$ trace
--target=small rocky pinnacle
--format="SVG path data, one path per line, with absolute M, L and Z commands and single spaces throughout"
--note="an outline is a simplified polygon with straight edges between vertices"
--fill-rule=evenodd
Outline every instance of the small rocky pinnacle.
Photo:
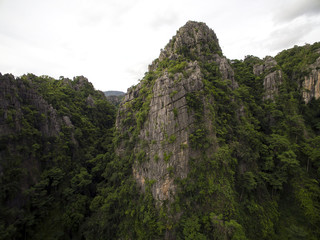
M 171 39 L 164 49 L 160 55 L 160 60 L 166 58 L 174 59 L 178 57 L 179 55 L 185 57 L 192 59 L 202 58 L 206 58 L 206 59 L 214 54 L 222 55 L 222 51 L 219 45 L 219 42 L 217 37 L 213 30 L 208 27 L 205 23 L 192 21 L 188 21 L 185 25 L 178 30 L 176 35 Z

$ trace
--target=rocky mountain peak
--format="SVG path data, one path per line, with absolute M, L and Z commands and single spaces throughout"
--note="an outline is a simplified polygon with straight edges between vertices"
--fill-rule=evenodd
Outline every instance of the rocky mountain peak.
M 200 59 L 207 60 L 213 57 L 217 54 L 221 56 L 222 55 L 222 51 L 219 45 L 219 42 L 217 37 L 213 30 L 208 27 L 205 23 L 192 21 L 188 21 L 185 25 L 178 30 L 176 35 L 172 38 L 161 53 L 159 60 L 167 58 L 171 59 L 175 59 L 181 56 L 188 58 L 192 60 Z
M 215 101 L 209 93 L 205 96 L 205 87 L 214 84 L 216 78 L 218 87 L 219 82 L 223 82 L 224 89 L 235 89 L 238 85 L 234 78 L 234 72 L 228 61 L 222 54 L 216 35 L 206 24 L 189 21 L 182 27 L 161 52 L 160 57 L 153 62 L 145 76 L 138 85 L 129 89 L 120 105 L 116 124 L 119 138 L 117 152 L 121 159 L 129 156 L 133 159 L 132 172 L 137 184 L 144 193 L 149 188 L 158 206 L 166 202 L 172 202 L 179 188 L 174 179 L 185 179 L 189 171 L 190 159 L 196 159 L 199 155 L 207 153 L 207 149 L 202 151 L 195 146 L 197 136 L 205 132 L 212 143 L 210 150 L 215 149 L 216 137 L 213 129 L 211 120 L 205 121 L 203 119 L 212 119 L 212 113 L 206 106 L 207 102 Z M 206 145 L 200 142 L 199 146 Z M 126 148 L 129 144 L 131 149 Z

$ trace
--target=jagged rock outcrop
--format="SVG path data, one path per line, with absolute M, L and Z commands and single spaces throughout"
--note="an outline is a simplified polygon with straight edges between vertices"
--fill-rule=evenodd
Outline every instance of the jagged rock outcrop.
M 151 180 L 155 181 L 152 188 L 152 192 L 155 199 L 161 202 L 169 199 L 174 195 L 176 188 L 173 179 L 170 175 L 174 173 L 178 177 L 185 178 L 188 172 L 188 161 L 191 154 L 190 151 L 188 138 L 194 118 L 188 111 L 186 100 L 186 93 L 202 90 L 203 85 L 201 79 L 200 69 L 197 62 L 187 64 L 186 71 L 191 72 L 188 78 L 183 78 L 181 73 L 174 76 L 174 78 L 170 78 L 168 72 L 166 72 L 156 80 L 152 89 L 153 95 L 150 104 L 150 109 L 144 125 L 139 134 L 140 142 L 145 142 L 149 143 L 147 147 L 143 147 L 141 143 L 136 143 L 135 147 L 135 151 L 138 155 L 139 149 L 144 149 L 147 161 L 143 162 L 135 161 L 133 168 L 133 175 L 141 189 L 144 191 L 146 187 L 146 180 Z M 134 89 L 129 89 L 120 107 L 120 112 L 127 112 L 126 105 L 138 97 L 142 85 L 141 83 Z M 117 118 L 117 129 L 122 128 L 121 118 Z M 179 82 L 174 82 L 180 78 Z
M 166 58 L 173 59 L 178 58 L 178 56 L 182 54 L 186 57 L 193 58 L 198 58 L 202 60 L 209 59 L 216 55 L 222 55 L 222 51 L 219 45 L 218 40 L 214 31 L 208 28 L 206 24 L 192 21 L 188 21 L 184 26 L 179 29 L 177 33 L 169 42 L 161 53 L 159 57 L 159 62 Z
M 0 140 L 1 144 L 0 151 L 0 175 L 7 174 L 5 169 L 19 161 L 19 165 L 25 172 L 20 179 L 19 187 L 23 190 L 27 189 L 38 180 L 41 167 L 41 163 L 35 154 L 31 154 L 26 151 L 29 142 L 33 142 L 36 137 L 43 139 L 56 138 L 61 130 L 62 124 L 62 120 L 58 115 L 56 110 L 36 91 L 32 82 L 27 79 L 16 78 L 10 74 L 6 74 L 2 76 L 0 74 Z M 20 207 L 24 205 L 25 199 L 23 195 L 23 191 L 16 194 L 14 199 L 10 203 L 11 207 Z M 33 144 L 34 152 L 40 148 L 40 144 Z M 4 146 L 2 143 L 6 141 Z M 42 151 L 46 151 L 44 148 Z
M 187 93 L 201 90 L 203 86 L 201 79 L 200 67 L 196 63 L 190 63 L 185 70 L 191 72 L 190 77 L 182 79 L 178 84 L 174 84 L 174 79 L 170 79 L 167 72 L 157 80 L 153 88 L 153 97 L 150 104 L 150 110 L 144 127 L 140 133 L 140 138 L 151 143 L 148 149 L 147 154 L 148 161 L 142 164 L 136 162 L 133 167 L 133 173 L 139 185 L 144 189 L 144 179 L 155 180 L 152 190 L 154 198 L 161 201 L 169 199 L 174 195 L 176 190 L 173 181 L 174 180 L 170 175 L 174 173 L 176 177 L 185 178 L 188 172 L 188 161 L 192 153 L 190 148 L 185 147 L 190 145 L 188 139 L 194 119 L 193 115 L 188 113 L 186 98 Z M 137 150 L 141 147 L 137 145 Z
M 166 46 L 165 49 L 161 51 L 159 58 L 149 67 L 149 71 L 153 71 L 159 65 L 155 64 L 165 59 L 175 60 L 182 56 L 189 59 L 193 60 L 197 59 L 199 61 L 216 62 L 222 75 L 223 79 L 228 79 L 232 81 L 232 85 L 235 89 L 238 86 L 234 79 L 234 72 L 227 59 L 227 58 L 222 55 L 222 51 L 217 37 L 213 30 L 208 28 L 207 24 L 192 21 L 188 21 L 184 26 L 179 29 L 176 36 L 173 37 Z
M 215 33 L 204 24 L 190 21 L 180 29 L 161 53 L 159 59 L 155 60 L 149 67 L 149 74 L 155 75 L 153 83 L 148 85 L 148 76 L 136 86 L 129 89 L 120 107 L 116 126 L 121 135 L 126 135 L 129 131 L 125 125 L 129 123 L 125 119 L 132 115 L 136 117 L 141 114 L 130 110 L 145 91 L 151 92 L 143 101 L 150 97 L 149 109 L 143 125 L 138 133 L 138 140 L 134 142 L 135 161 L 132 168 L 133 176 L 143 192 L 150 182 L 153 197 L 160 204 L 167 200 L 172 200 L 177 190 L 174 179 L 187 178 L 190 158 L 196 158 L 201 152 L 190 147 L 190 136 L 195 130 L 195 114 L 188 106 L 187 99 L 189 94 L 200 92 L 204 89 L 202 66 L 203 61 L 216 64 L 222 78 L 230 80 L 230 87 L 235 89 L 238 85 L 234 78 L 234 73 L 227 59 L 223 56 Z M 203 111 L 211 138 L 215 139 L 215 134 L 210 124 L 209 111 Z M 117 150 L 118 154 L 123 157 L 126 145 L 122 142 Z M 204 105 L 206 101 L 199 99 Z
M 275 95 L 279 94 L 278 93 L 279 86 L 283 83 L 283 75 L 281 70 L 277 68 L 277 64 L 276 60 L 272 57 L 268 56 L 263 59 L 263 64 L 260 64 L 254 65 L 253 70 L 254 74 L 257 76 L 263 75 L 263 84 L 265 92 L 264 97 L 263 95 L 263 100 L 271 99 L 273 100 Z
M 312 63 L 310 66 L 309 65 L 311 71 L 309 75 L 304 77 L 304 79 L 302 83 L 302 88 L 303 88 L 302 92 L 305 103 L 307 103 L 313 98 L 318 99 L 320 96 L 320 56 L 313 65 Z
M 13 75 L 6 74 L 2 78 L 0 82 L 0 108 L 2 112 L 0 116 L 0 135 L 7 135 L 11 133 L 17 133 L 23 128 L 21 120 L 22 114 L 22 106 L 30 105 L 41 115 L 41 119 L 38 123 L 39 130 L 43 135 L 48 136 L 55 136 L 59 133 L 61 126 L 61 119 L 59 119 L 56 110 L 49 104 L 31 87 L 32 83 L 27 81 L 28 80 L 24 81 L 20 79 L 15 79 Z

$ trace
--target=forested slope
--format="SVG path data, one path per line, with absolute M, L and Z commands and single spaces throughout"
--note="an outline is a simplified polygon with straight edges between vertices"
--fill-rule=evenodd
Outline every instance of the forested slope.
M 30 74 L 15 79 L 12 75 L 7 74 L 0 77 L 0 91 L 1 107 L 0 122 L 1 126 L 0 137 L 0 184 L 1 188 L 0 239 L 74 239 L 82 235 L 80 229 L 89 213 L 89 205 L 97 190 L 97 183 L 101 181 L 102 176 L 107 160 L 113 152 L 110 147 L 112 140 L 112 131 L 115 119 L 115 109 L 106 99 L 102 92 L 95 91 L 92 85 L 83 77 L 77 77 L 73 80 L 65 79 L 56 80 L 47 76 L 40 77 Z

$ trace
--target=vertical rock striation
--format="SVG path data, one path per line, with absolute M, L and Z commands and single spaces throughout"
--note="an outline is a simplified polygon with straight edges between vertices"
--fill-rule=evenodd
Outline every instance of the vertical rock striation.
M 253 71 L 256 76 L 263 76 L 263 84 L 265 92 L 264 97 L 263 95 L 263 100 L 265 100 L 269 99 L 274 100 L 274 96 L 278 94 L 279 87 L 283 82 L 283 76 L 282 72 L 279 68 L 277 63 L 275 59 L 269 56 L 268 56 L 263 59 L 263 64 L 260 64 L 254 65 Z
M 196 121 L 195 112 L 188 105 L 188 95 L 203 91 L 204 87 L 202 68 L 204 62 L 214 64 L 222 78 L 230 81 L 230 87 L 234 88 L 238 86 L 234 78 L 234 73 L 227 59 L 223 56 L 215 33 L 203 23 L 189 21 L 186 25 L 179 29 L 176 36 L 172 38 L 160 55 L 149 67 L 149 71 L 143 80 L 136 86 L 129 89 L 119 109 L 116 125 L 119 134 L 122 138 L 117 150 L 120 157 L 126 157 L 125 149 L 129 143 L 133 144 L 133 164 L 132 169 L 134 178 L 143 192 L 150 183 L 153 197 L 158 204 L 172 200 L 177 190 L 175 179 L 183 179 L 187 177 L 189 168 L 189 159 L 199 157 L 200 151 L 190 147 L 190 135 L 196 130 Z M 204 111 L 203 114 L 211 136 L 214 140 L 215 134 L 210 125 L 209 111 Z M 140 104 L 140 109 L 136 107 L 141 99 L 145 105 Z M 145 117 L 142 125 L 139 120 L 142 115 Z M 199 98 L 203 105 L 207 104 L 204 99 Z M 132 127 L 127 127 L 129 122 Z
M 17 133 L 23 128 L 21 120 L 22 114 L 22 107 L 25 107 L 27 105 L 31 106 L 36 109 L 38 113 L 42 116 L 41 121 L 42 122 L 38 122 L 38 128 L 42 135 L 49 136 L 57 136 L 61 128 L 61 121 L 58 116 L 56 111 L 51 105 L 46 102 L 40 94 L 36 92 L 32 86 L 32 83 L 26 80 L 24 81 L 20 79 L 15 79 L 13 75 L 5 74 L 2 78 L 0 82 L 0 108 L 3 112 L 0 116 L 0 136 L 5 135 L 12 133 Z
M 303 91 L 302 92 L 305 103 L 307 103 L 313 98 L 318 99 L 320 96 L 320 56 L 313 65 L 312 63 L 309 67 L 311 71 L 310 72 L 307 76 L 305 76 L 302 83 L 302 87 Z

